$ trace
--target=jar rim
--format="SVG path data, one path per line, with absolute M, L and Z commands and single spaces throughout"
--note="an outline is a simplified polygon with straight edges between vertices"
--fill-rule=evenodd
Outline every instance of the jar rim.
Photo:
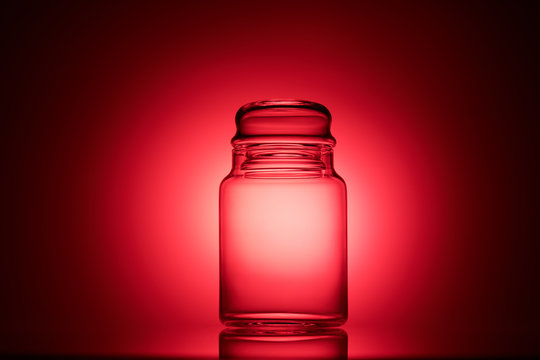
M 335 140 L 330 131 L 331 118 L 330 111 L 323 105 L 312 101 L 295 99 L 272 99 L 252 102 L 243 106 L 237 111 L 235 120 L 237 131 L 231 142 L 235 144 L 257 142 L 288 142 L 311 143 L 325 143 L 335 145 Z

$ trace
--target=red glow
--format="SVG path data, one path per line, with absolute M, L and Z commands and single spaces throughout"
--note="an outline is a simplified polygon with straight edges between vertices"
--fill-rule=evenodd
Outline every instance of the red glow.
M 431 139 L 435 134 L 413 119 L 430 110 L 402 100 L 400 92 L 381 91 L 378 87 L 383 79 L 372 76 L 378 67 L 371 63 L 364 73 L 358 73 L 359 53 L 339 57 L 341 66 L 334 59 L 337 50 L 315 56 L 314 50 L 289 48 L 287 58 L 275 56 L 276 67 L 259 71 L 269 60 L 269 54 L 258 52 L 252 54 L 260 61 L 247 60 L 228 51 L 221 54 L 218 68 L 212 67 L 216 49 L 202 50 L 193 56 L 189 69 L 171 64 L 151 69 L 150 76 L 138 75 L 138 87 L 122 94 L 121 102 L 115 106 L 114 116 L 128 121 L 104 128 L 92 161 L 96 166 L 92 173 L 98 175 L 96 199 L 101 205 L 97 210 L 104 222 L 102 237 L 115 240 L 100 242 L 103 266 L 112 270 L 113 293 L 125 307 L 124 312 L 147 317 L 146 321 L 167 323 L 171 321 L 210 324 L 217 322 L 218 296 L 218 240 L 217 187 L 230 165 L 230 138 L 234 131 L 233 117 L 238 105 L 257 98 L 296 97 L 312 99 L 328 105 L 334 117 L 334 133 L 338 141 L 335 152 L 336 167 L 349 185 L 350 326 L 366 323 L 394 323 L 412 317 L 429 317 L 443 305 L 429 298 L 438 294 L 437 286 L 448 276 L 445 263 L 450 244 L 439 240 L 451 218 L 444 199 L 454 191 L 445 184 L 454 176 L 439 165 L 449 162 L 442 147 Z M 291 77 L 303 80 L 293 83 L 287 81 Z M 241 87 L 231 86 L 239 81 L 243 78 Z M 366 76 L 362 82 L 357 82 L 357 76 Z M 406 81 L 397 77 L 393 82 Z
M 174 68 L 170 68 L 161 90 L 152 101 L 143 102 L 138 96 L 147 96 L 146 90 L 158 85 L 141 84 L 143 95 L 133 95 L 137 110 L 120 116 L 131 119 L 129 125 L 111 133 L 108 142 L 101 142 L 97 155 L 103 154 L 104 158 L 95 162 L 106 165 L 94 171 L 103 177 L 103 206 L 100 211 L 110 225 L 108 237 L 116 238 L 102 252 L 119 278 L 117 290 L 120 297 L 137 294 L 137 302 L 128 302 L 135 313 L 149 314 L 150 306 L 155 307 L 151 319 L 161 315 L 183 321 L 210 323 L 216 322 L 218 305 L 217 202 L 217 186 L 230 165 L 230 137 L 234 132 L 233 117 L 238 104 L 250 99 L 251 93 L 246 88 L 244 96 L 225 91 L 235 81 L 229 71 L 218 75 L 202 64 L 185 74 L 172 76 Z M 444 150 L 430 139 L 430 135 L 413 121 L 416 109 L 396 104 L 392 111 L 379 106 L 376 93 L 358 99 L 359 86 L 349 76 L 349 71 L 343 69 L 316 91 L 289 86 L 285 92 L 281 85 L 267 86 L 265 91 L 257 93 L 263 97 L 290 96 L 305 92 L 304 97 L 317 99 L 328 105 L 334 116 L 334 133 L 339 142 L 336 148 L 336 167 L 349 185 L 350 327 L 356 324 L 406 321 L 409 316 L 431 318 L 430 306 L 440 307 L 429 296 L 438 296 L 437 286 L 447 277 L 445 256 L 451 249 L 447 242 L 437 241 L 445 230 L 452 209 L 442 205 L 453 190 L 446 185 L 453 175 L 444 172 L 439 164 L 448 162 Z M 221 58 L 221 65 L 238 66 L 238 58 Z M 207 86 L 186 96 L 180 89 L 187 87 L 196 89 L 201 82 Z M 267 73 L 264 78 L 286 78 L 290 73 Z M 325 90 L 338 84 L 345 90 L 337 95 Z M 216 99 L 210 108 L 203 103 L 207 97 Z M 246 63 L 244 74 L 255 71 Z M 308 62 L 312 66 L 323 66 L 312 59 Z M 431 295 L 424 292 L 428 283 Z M 129 257 L 124 256 L 127 248 L 131 252 Z M 120 280 L 138 278 L 137 282 Z
M 522 7 L 508 4 L 416 3 L 357 2 L 267 3 L 235 2 L 169 2 L 96 5 L 90 2 L 10 5 L 6 12 L 8 47 L 6 142 L 9 214 L 3 261 L 6 293 L 3 320 L 6 348 L 11 351 L 146 354 L 217 356 L 219 331 L 218 186 L 230 169 L 230 139 L 235 134 L 234 115 L 238 106 L 258 99 L 291 98 L 309 99 L 326 105 L 332 114 L 336 170 L 347 182 L 348 202 L 349 317 L 349 356 L 500 354 L 510 350 L 538 347 L 529 330 L 536 329 L 537 297 L 533 256 L 527 239 L 538 238 L 526 229 L 535 219 L 529 212 L 530 194 L 525 191 L 534 154 L 528 122 L 535 118 L 526 108 L 538 100 L 520 87 L 534 88 L 527 69 L 537 69 L 537 60 L 529 53 L 535 21 Z

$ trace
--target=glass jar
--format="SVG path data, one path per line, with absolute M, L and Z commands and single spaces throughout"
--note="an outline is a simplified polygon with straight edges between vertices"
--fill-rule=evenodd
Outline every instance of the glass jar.
M 333 149 L 335 141 L 330 132 L 331 116 L 327 108 L 314 102 L 295 100 L 271 100 L 250 103 L 240 108 L 236 115 L 237 132 L 233 139 L 233 168 L 221 183 L 219 208 L 220 218 L 220 319 L 226 326 L 340 326 L 347 319 L 347 238 L 346 185 L 333 168 Z

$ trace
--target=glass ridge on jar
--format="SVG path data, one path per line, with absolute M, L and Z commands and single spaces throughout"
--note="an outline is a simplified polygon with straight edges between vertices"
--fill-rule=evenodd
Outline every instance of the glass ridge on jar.
M 340 326 L 347 320 L 347 222 L 346 187 L 343 180 L 333 169 L 333 149 L 335 141 L 330 132 L 331 115 L 324 106 L 313 102 L 297 100 L 270 100 L 250 103 L 240 108 L 236 115 L 237 132 L 233 139 L 233 168 L 221 183 L 219 204 L 220 224 L 220 319 L 227 326 L 268 326 L 272 327 Z

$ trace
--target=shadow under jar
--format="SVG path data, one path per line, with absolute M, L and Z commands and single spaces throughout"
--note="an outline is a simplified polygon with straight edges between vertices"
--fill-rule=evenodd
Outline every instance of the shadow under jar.
M 333 168 L 333 149 L 335 141 L 330 132 L 331 115 L 325 107 L 314 102 L 295 100 L 270 100 L 251 103 L 240 108 L 236 116 L 237 133 L 232 140 L 233 150 L 233 168 L 221 184 L 219 205 L 220 221 L 220 319 L 227 326 L 293 327 L 315 326 L 340 326 L 347 319 L 347 238 L 346 185 Z

